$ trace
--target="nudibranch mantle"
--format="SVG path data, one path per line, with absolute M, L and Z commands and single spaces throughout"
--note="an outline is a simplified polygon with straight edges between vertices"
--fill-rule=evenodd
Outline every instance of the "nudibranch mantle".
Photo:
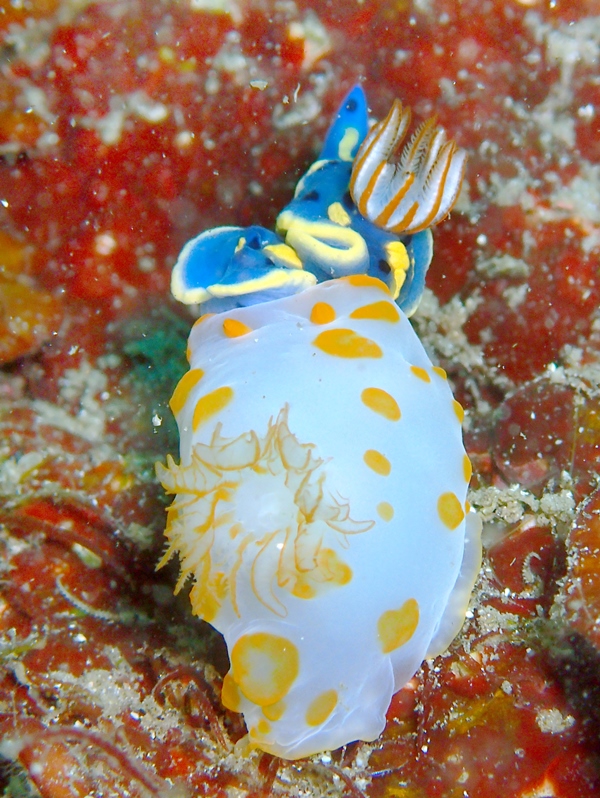
M 460 629 L 480 561 L 480 524 L 465 499 L 472 470 L 461 439 L 462 408 L 453 398 L 444 370 L 432 365 L 402 308 L 402 292 L 386 272 L 374 276 L 372 257 L 391 241 L 399 259 L 404 249 L 411 308 L 419 299 L 425 268 L 407 253 L 416 240 L 431 249 L 429 229 L 407 237 L 377 228 L 346 196 L 357 152 L 367 134 L 365 96 L 356 88 L 348 97 L 330 131 L 320 160 L 303 180 L 275 235 L 261 228 L 223 228 L 203 234 L 188 245 L 174 270 L 174 293 L 187 300 L 194 289 L 213 312 L 200 317 L 191 330 L 188 349 L 190 368 L 176 387 L 170 403 L 180 431 L 180 463 L 157 464 L 157 473 L 166 491 L 176 497 L 168 512 L 166 535 L 169 545 L 161 565 L 177 553 L 182 567 L 176 592 L 192 577 L 192 611 L 219 629 L 227 644 L 231 666 L 223 682 L 222 701 L 230 710 L 244 712 L 250 746 L 293 760 L 356 740 L 372 741 L 382 732 L 391 696 L 411 678 L 424 658 L 444 651 Z M 337 264 L 328 249 L 340 234 L 328 224 L 356 233 L 367 247 L 360 265 Z M 316 241 L 303 247 L 289 231 L 304 219 Z M 302 195 L 317 191 L 311 211 L 302 210 Z

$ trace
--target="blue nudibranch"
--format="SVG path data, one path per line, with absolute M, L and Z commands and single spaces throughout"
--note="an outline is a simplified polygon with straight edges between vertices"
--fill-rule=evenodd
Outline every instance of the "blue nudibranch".
M 182 566 L 176 592 L 192 577 L 192 611 L 222 632 L 227 643 L 231 666 L 223 682 L 222 699 L 226 707 L 244 713 L 250 745 L 291 760 L 357 740 L 373 740 L 382 732 L 391 696 L 411 678 L 424 658 L 444 651 L 459 631 L 480 563 L 480 524 L 465 499 L 472 470 L 461 439 L 462 409 L 452 396 L 444 371 L 431 363 L 407 318 L 419 302 L 432 253 L 430 226 L 445 218 L 458 198 L 466 155 L 429 119 L 395 160 L 411 116 L 396 100 L 386 119 L 369 128 L 365 95 L 358 86 L 348 94 L 328 134 L 320 157 L 299 182 L 294 198 L 278 217 L 277 229 L 225 227 L 205 232 L 185 245 L 173 270 L 172 292 L 182 303 L 201 303 L 204 313 L 193 326 L 188 349 L 190 368 L 176 387 L 170 403 L 180 430 L 180 463 L 157 464 L 157 473 L 166 491 L 176 497 L 168 512 L 168 549 L 160 565 L 177 552 Z

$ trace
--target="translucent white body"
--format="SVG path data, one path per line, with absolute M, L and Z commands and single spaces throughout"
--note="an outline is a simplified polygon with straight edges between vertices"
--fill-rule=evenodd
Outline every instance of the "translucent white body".
M 177 551 L 183 568 L 179 588 L 190 574 L 195 582 L 191 595 L 193 611 L 215 626 L 225 637 L 232 663 L 222 691 L 224 704 L 244 714 L 252 745 L 292 760 L 358 739 L 372 741 L 382 732 L 391 696 L 411 678 L 424 658 L 444 650 L 459 630 L 480 560 L 479 536 L 465 505 L 470 468 L 462 442 L 460 406 L 454 401 L 443 370 L 434 368 L 411 326 L 380 281 L 358 276 L 322 283 L 295 296 L 207 317 L 195 325 L 189 340 L 190 368 L 171 399 L 181 436 L 181 465 L 157 466 L 164 487 L 176 496 L 166 531 L 170 544 L 165 560 Z

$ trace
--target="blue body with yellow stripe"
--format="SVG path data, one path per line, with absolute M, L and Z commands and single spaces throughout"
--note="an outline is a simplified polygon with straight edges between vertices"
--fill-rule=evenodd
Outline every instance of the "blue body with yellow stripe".
M 401 235 L 384 230 L 360 214 L 349 193 L 353 160 L 368 131 L 367 103 L 363 90 L 357 86 L 347 95 L 329 131 L 319 158 L 299 182 L 293 199 L 277 218 L 277 234 L 258 226 L 248 228 L 226 227 L 206 231 L 185 245 L 173 270 L 172 289 L 175 298 L 187 304 L 202 304 L 205 311 L 216 312 L 294 294 L 314 283 L 352 274 L 366 273 L 386 283 L 401 309 L 409 316 L 416 308 L 425 284 L 425 276 L 432 257 L 432 237 L 429 229 L 412 235 Z

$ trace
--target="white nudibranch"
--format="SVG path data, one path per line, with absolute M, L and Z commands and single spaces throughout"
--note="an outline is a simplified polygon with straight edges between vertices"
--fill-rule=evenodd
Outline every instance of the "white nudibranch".
M 420 239 L 380 233 L 369 218 L 371 207 L 355 209 L 347 199 L 348 217 L 341 220 L 364 236 L 368 253 L 363 269 L 376 270 L 384 252 L 405 249 L 408 288 L 396 303 L 385 280 L 390 270 L 381 269 L 382 280 L 366 272 L 322 278 L 317 248 L 311 247 L 307 256 L 314 274 L 303 289 L 295 278 L 283 294 L 289 250 L 299 258 L 288 268 L 303 269 L 302 255 L 263 228 L 235 229 L 200 236 L 182 255 L 174 272 L 174 286 L 185 301 L 206 282 L 209 307 L 221 312 L 203 315 L 192 327 L 188 350 L 190 368 L 177 385 L 170 403 L 180 431 L 180 463 L 157 464 L 157 476 L 174 500 L 168 511 L 166 552 L 160 566 L 177 553 L 182 568 L 176 592 L 191 578 L 191 610 L 224 634 L 231 662 L 221 690 L 224 706 L 244 714 L 250 746 L 293 760 L 357 740 L 372 741 L 382 732 L 391 698 L 414 675 L 424 658 L 444 652 L 461 627 L 481 558 L 480 525 L 466 498 L 472 469 L 461 439 L 462 408 L 452 395 L 444 370 L 432 364 L 399 304 L 412 309 L 418 301 L 431 254 L 430 232 Z M 351 157 L 364 137 L 380 136 L 377 126 L 367 134 L 366 102 L 360 89 L 353 89 L 332 128 L 324 152 L 331 166 L 312 172 L 281 225 L 283 232 L 320 216 L 319 201 L 329 225 L 338 224 L 327 190 L 345 198 L 351 171 L 335 153 Z M 431 165 L 430 174 L 456 194 L 451 152 L 431 127 L 423 134 L 433 155 L 424 155 L 417 141 L 407 163 Z M 436 200 L 424 213 L 428 225 L 448 212 L 448 202 Z M 259 295 L 250 276 L 262 279 L 269 291 Z M 221 284 L 229 298 L 219 307 Z M 335 172 L 337 184 L 325 179 Z M 354 150 L 341 146 L 348 138 Z

